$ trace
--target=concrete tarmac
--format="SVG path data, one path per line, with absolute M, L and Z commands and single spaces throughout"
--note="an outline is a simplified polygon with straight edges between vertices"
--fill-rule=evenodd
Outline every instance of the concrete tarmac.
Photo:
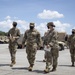
M 42 50 L 38 50 L 36 56 L 35 64 L 33 68 L 33 71 L 31 72 L 30 73 L 27 69 L 29 65 L 27 60 L 26 55 L 25 49 L 17 49 L 16 60 L 16 64 L 12 67 L 10 67 L 10 62 L 11 64 L 9 51 L 8 47 L 8 44 L 0 44 L 0 75 L 42 75 L 46 74 L 42 71 L 45 69 L 45 62 L 43 62 L 44 56 L 44 51 Z M 58 65 L 57 70 L 54 72 L 47 73 L 46 75 L 75 75 L 75 67 L 71 67 L 71 63 L 70 54 L 68 49 L 66 49 L 64 50 L 59 52 Z

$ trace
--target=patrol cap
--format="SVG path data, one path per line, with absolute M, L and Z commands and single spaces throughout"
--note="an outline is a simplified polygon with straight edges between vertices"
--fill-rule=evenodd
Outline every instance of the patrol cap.
M 55 27 L 54 23 L 53 22 L 49 22 L 48 24 L 47 22 L 47 26 L 50 26 Z
M 35 23 L 29 23 L 31 24 L 29 25 L 34 27 L 35 25 Z
M 13 26 L 17 26 L 17 22 L 14 21 L 13 24 Z

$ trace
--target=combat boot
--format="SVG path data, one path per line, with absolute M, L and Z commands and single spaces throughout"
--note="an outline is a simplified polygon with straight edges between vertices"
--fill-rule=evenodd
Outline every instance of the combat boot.
M 72 61 L 72 65 L 70 66 L 74 67 L 74 61 Z
M 46 68 L 44 71 L 45 73 L 49 73 L 50 72 L 50 68 Z
M 46 62 L 46 59 L 44 59 L 43 62 Z
M 72 63 L 72 67 L 74 67 L 74 63 Z
M 56 66 L 53 66 L 52 70 L 50 71 L 56 71 Z
M 13 60 L 10 65 L 10 67 L 14 67 L 12 66 L 17 63 L 15 61 L 14 62 Z
M 30 65 L 28 69 L 30 71 L 32 71 L 33 67 L 33 65 Z
M 50 71 L 53 72 L 51 71 L 56 71 L 56 68 L 54 68 Z

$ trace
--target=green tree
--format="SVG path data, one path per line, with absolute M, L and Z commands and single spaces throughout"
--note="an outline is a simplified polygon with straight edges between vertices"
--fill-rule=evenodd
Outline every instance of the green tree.
M 0 36 L 7 36 L 7 32 L 0 31 Z

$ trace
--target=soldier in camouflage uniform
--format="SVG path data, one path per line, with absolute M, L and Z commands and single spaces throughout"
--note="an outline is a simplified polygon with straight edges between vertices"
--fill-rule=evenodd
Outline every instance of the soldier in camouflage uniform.
M 35 27 L 34 23 L 30 23 L 29 27 L 30 25 L 30 29 L 29 30 L 25 30 L 27 31 L 25 32 L 22 44 L 24 44 L 22 46 L 23 48 L 26 41 L 26 48 L 27 58 L 30 65 L 28 69 L 30 71 L 32 71 L 33 65 L 34 65 L 35 57 L 37 51 L 37 47 L 41 45 L 41 40 L 40 33 L 33 27 Z
M 75 29 L 72 29 L 72 34 L 69 36 L 68 41 L 68 46 L 69 44 L 71 58 L 72 66 L 74 66 L 75 58 Z
M 59 46 L 57 40 L 58 36 L 56 31 L 54 30 L 55 24 L 54 26 L 53 22 L 49 22 L 47 25 L 48 29 L 50 29 L 45 37 L 45 42 L 46 40 L 45 44 L 47 48 L 52 49 L 48 51 L 46 51 L 46 60 L 47 58 L 46 63 L 46 67 L 44 71 L 46 73 L 50 72 L 51 65 L 53 66 L 53 69 L 51 71 L 55 71 L 57 66 L 57 64 L 59 53 Z
M 16 51 L 17 43 L 17 39 L 18 39 L 20 35 L 20 31 L 17 27 L 16 29 L 17 23 L 18 22 L 13 22 L 13 28 L 11 28 L 8 32 L 9 45 L 9 49 L 11 57 L 11 62 L 10 66 L 12 67 L 16 62 L 15 59 Z

